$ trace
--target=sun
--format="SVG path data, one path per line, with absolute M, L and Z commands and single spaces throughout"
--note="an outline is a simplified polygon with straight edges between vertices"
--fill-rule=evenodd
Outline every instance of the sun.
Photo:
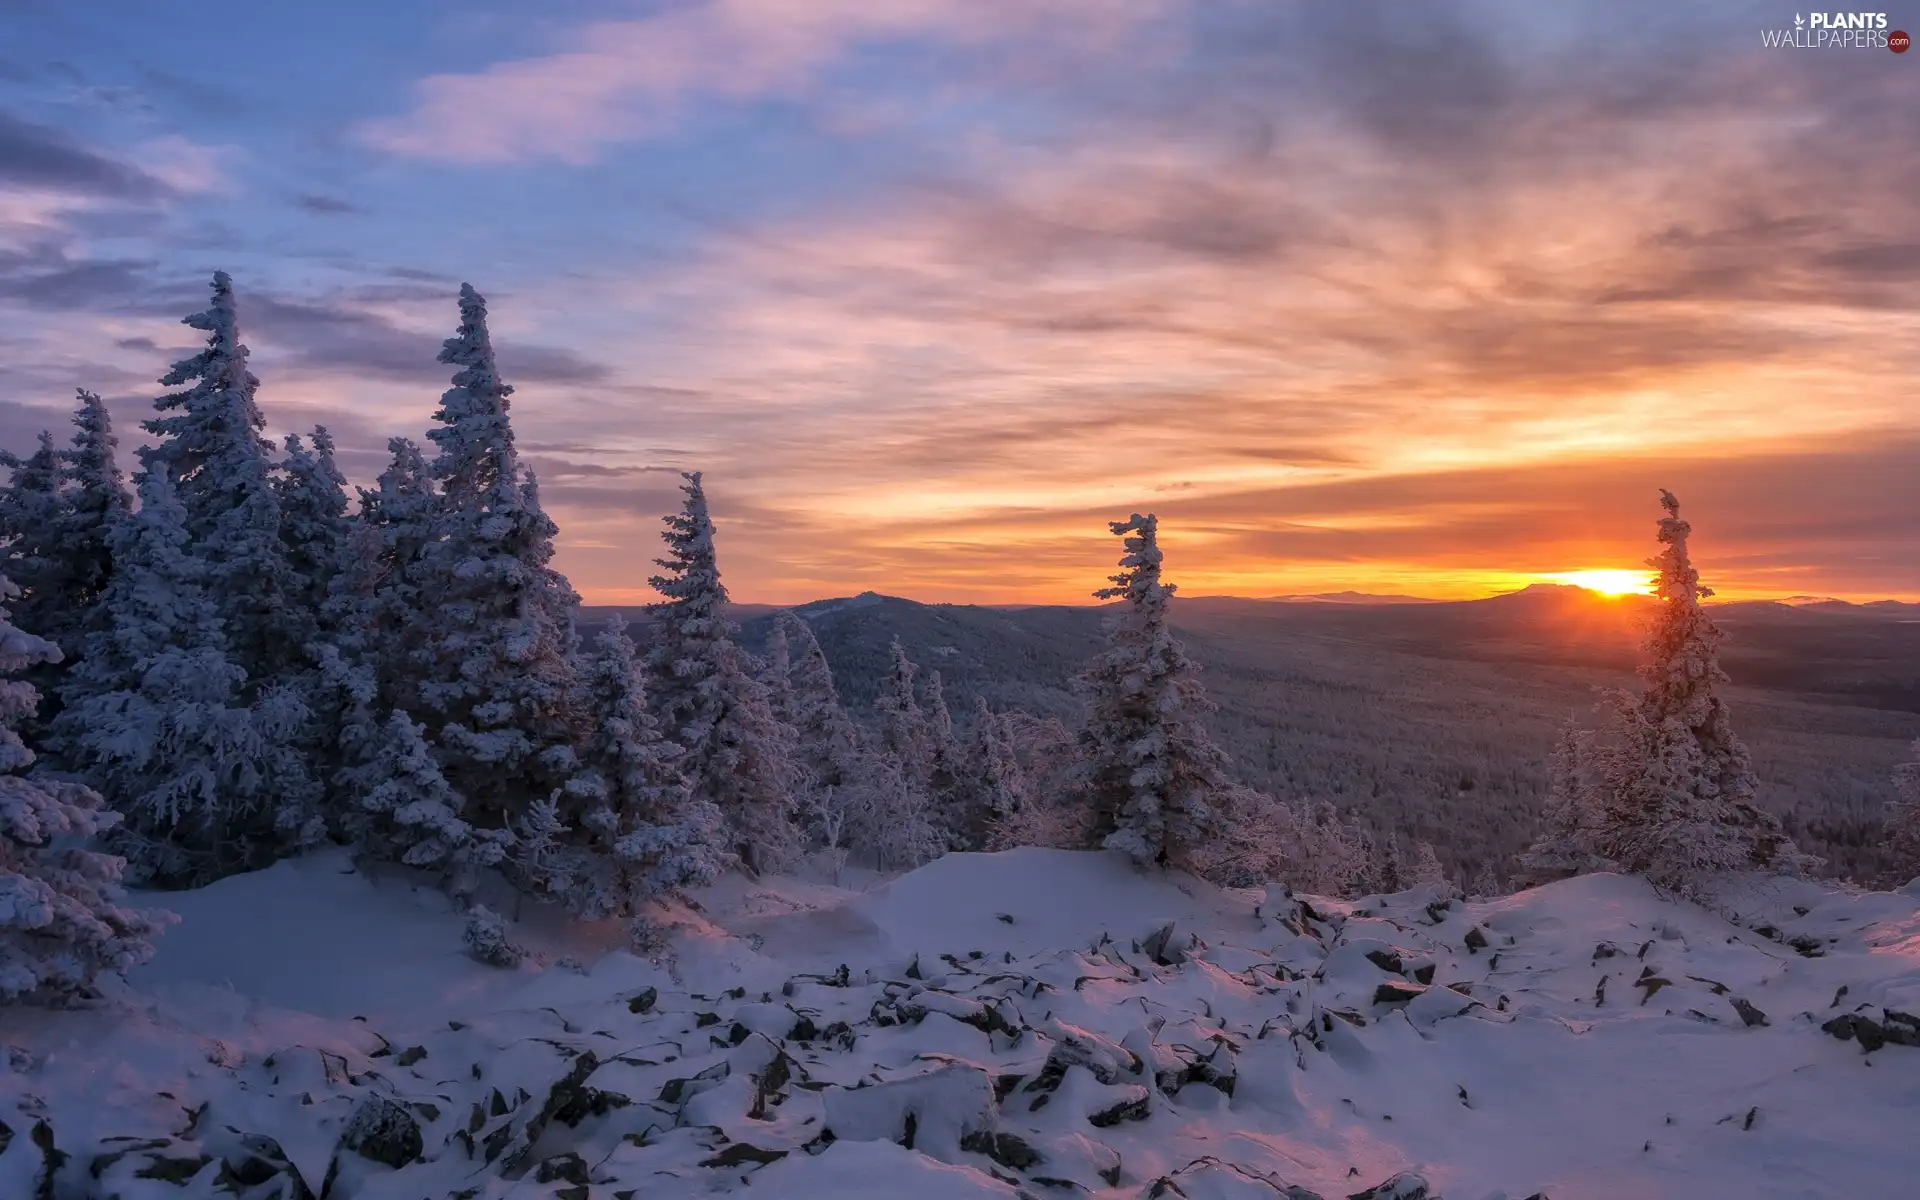
M 1652 578 L 1649 572 L 1624 569 L 1591 569 L 1555 574 L 1547 577 L 1555 582 L 1577 586 L 1608 596 L 1645 595 L 1652 593 Z

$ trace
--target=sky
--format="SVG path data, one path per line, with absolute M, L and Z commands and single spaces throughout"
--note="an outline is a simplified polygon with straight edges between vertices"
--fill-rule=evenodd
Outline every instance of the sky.
M 640 603 L 682 470 L 704 470 L 729 589 L 743 602 L 793 603 L 869 589 L 931 601 L 1088 603 L 1120 552 L 1107 522 L 1158 512 L 1169 576 L 1190 594 L 1270 595 L 1345 590 L 1467 598 L 1585 571 L 1635 569 L 1652 552 L 1660 486 L 1679 494 L 1702 575 L 1726 597 L 1920 598 L 1920 53 L 1762 46 L 1795 12 L 1770 4 L 1287 3 L 1276 0 L 587 0 L 263 4 L 233 0 L 0 0 L 0 445 L 24 451 L 85 386 L 107 395 L 129 451 L 167 365 L 196 345 L 180 318 L 204 306 L 211 271 L 231 271 L 272 434 L 327 424 L 355 483 L 371 483 L 393 435 L 422 436 L 448 376 L 435 359 L 464 280 L 486 294 L 519 442 L 561 531 L 557 561 L 590 603 Z M 1920 6 L 1890 25 L 1920 29 Z

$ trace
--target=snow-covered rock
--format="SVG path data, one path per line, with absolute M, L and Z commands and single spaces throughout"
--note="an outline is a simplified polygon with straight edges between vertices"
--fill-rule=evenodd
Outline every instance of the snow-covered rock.
M 0 1191 L 43 1167 L 31 1133 L 40 1122 L 63 1154 L 62 1183 L 85 1195 L 94 1161 L 114 1187 L 148 1169 L 181 1175 L 165 1195 L 212 1196 L 221 1171 L 320 1190 L 332 1174 L 331 1200 L 439 1197 L 698 1195 L 981 1197 L 1343 1198 L 1704 1196 L 1901 1194 L 1911 1178 L 1910 1103 L 1920 1091 L 1920 1050 L 1873 1034 L 1920 1008 L 1920 906 L 1915 897 L 1802 884 L 1743 903 L 1737 924 L 1614 875 L 1575 879 L 1496 900 L 1439 904 L 1422 891 L 1343 902 L 1302 895 L 1295 930 L 1254 916 L 1256 896 L 1139 872 L 1118 855 L 1022 851 L 948 857 L 863 896 L 783 878 L 717 881 L 657 957 L 622 953 L 619 933 L 529 910 L 506 926 L 538 963 L 567 955 L 587 968 L 488 970 L 459 951 L 462 914 L 396 875 L 353 875 L 338 854 L 298 860 L 168 900 L 185 918 L 110 1011 L 8 1013 L 17 1066 L 0 1075 L 0 1120 L 16 1134 L 0 1158 Z M 392 1155 L 341 1151 L 348 1131 L 375 1112 L 403 1135 Z M 1168 921 L 1195 939 L 1177 961 L 1144 945 Z

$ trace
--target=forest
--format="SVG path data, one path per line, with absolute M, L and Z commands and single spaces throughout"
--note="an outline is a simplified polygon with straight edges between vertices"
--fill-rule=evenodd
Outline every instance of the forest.
M 1365 778 L 1365 764 L 1329 765 L 1308 736 L 1249 732 L 1241 709 L 1215 740 L 1216 704 L 1179 632 L 1155 516 L 1135 512 L 1109 526 L 1121 543 L 1101 628 L 1051 698 L 974 686 L 957 713 L 943 676 L 967 650 L 941 643 L 917 664 L 897 635 L 857 687 L 814 630 L 832 605 L 765 616 L 748 644 L 732 614 L 702 474 L 685 474 L 681 509 L 669 515 L 639 642 L 622 619 L 582 622 L 579 596 L 553 563 L 556 528 L 519 453 L 480 293 L 461 288 L 458 327 L 438 356 L 452 374 L 423 441 L 394 438 L 387 468 L 351 500 L 325 428 L 268 442 L 231 278 L 217 272 L 208 309 L 184 318 L 206 347 L 167 370 L 128 484 L 104 401 L 82 389 L 67 446 L 50 433 L 12 468 L 0 502 L 7 604 L 0 746 L 0 999 L 83 998 L 100 972 L 142 962 L 167 914 L 127 907 L 125 888 L 190 889 L 330 845 L 428 873 L 468 913 L 468 945 L 487 960 L 515 961 L 501 918 L 475 898 L 483 875 L 586 920 L 626 919 L 636 946 L 657 941 L 650 904 L 738 867 L 756 878 L 812 862 L 901 872 L 955 851 L 1099 847 L 1236 888 L 1279 882 L 1318 895 L 1359 896 L 1461 879 L 1476 895 L 1592 870 L 1624 870 L 1684 895 L 1713 873 L 1818 869 L 1771 807 L 1729 712 L 1716 627 L 1674 495 L 1661 493 L 1657 592 L 1636 689 L 1615 690 L 1605 722 L 1567 722 L 1543 768 L 1488 760 L 1439 789 L 1460 812 L 1545 776 L 1518 857 L 1435 850 L 1431 796 L 1353 797 L 1328 780 Z M 1920 870 L 1920 766 L 1897 768 L 1881 863 L 1891 875 Z M 1300 728 L 1349 720 L 1336 687 L 1300 701 Z

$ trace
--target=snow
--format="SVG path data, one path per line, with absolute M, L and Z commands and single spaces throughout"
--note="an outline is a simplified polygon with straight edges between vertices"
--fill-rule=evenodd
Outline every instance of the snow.
M 192 891 L 144 898 L 184 917 L 102 1011 L 4 1010 L 0 1119 L 19 1134 L 0 1156 L 0 1196 L 29 1195 L 40 1159 L 26 1132 L 43 1119 L 71 1160 L 60 1176 L 73 1195 L 214 1196 L 218 1158 L 256 1172 L 295 1170 L 315 1196 L 331 1168 L 334 1200 L 434 1197 L 914 1196 L 915 1200 L 1057 1194 L 1233 1200 L 1287 1193 L 1350 1197 L 1409 1172 L 1449 1199 L 1911 1195 L 1920 1048 L 1890 1043 L 1871 1051 L 1820 1028 L 1838 1015 L 1920 1011 L 1920 889 L 1875 894 L 1802 879 L 1728 888 L 1714 898 L 1737 922 L 1618 875 L 1589 875 L 1491 901 L 1458 901 L 1436 886 L 1349 902 L 1215 888 L 1182 875 L 1144 872 L 1118 854 L 1025 850 L 948 856 L 863 892 L 790 877 L 725 877 L 659 917 L 681 927 L 654 958 L 626 953 L 620 922 L 571 923 L 553 909 L 525 908 L 509 930 L 532 954 L 516 971 L 484 967 L 461 950 L 462 914 L 403 868 L 363 874 L 339 851 L 308 856 Z M 106 1165 L 96 1182 L 87 1167 L 110 1137 L 171 1139 Z M 181 1187 L 134 1176 L 157 1156 L 196 1170 Z M 395 1135 L 358 1153 L 335 1151 L 349 1122 Z M 400 1170 L 371 1160 L 399 1145 Z

